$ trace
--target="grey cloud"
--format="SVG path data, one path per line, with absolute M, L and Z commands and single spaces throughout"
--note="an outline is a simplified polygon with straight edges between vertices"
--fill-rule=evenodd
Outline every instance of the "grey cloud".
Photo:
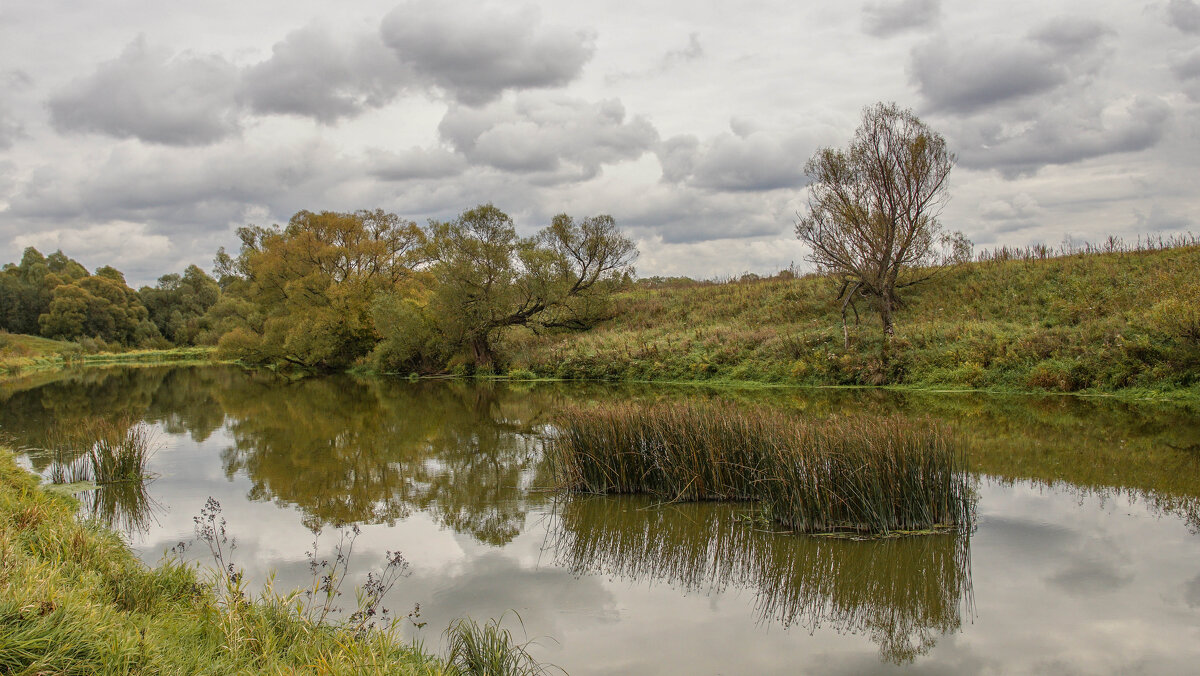
M 1200 49 L 1196 49 L 1175 62 L 1172 66 L 1172 70 L 1178 79 L 1185 81 L 1200 79 Z
M 2 107 L 0 107 L 0 150 L 5 150 L 12 147 L 15 141 L 24 135 L 23 127 L 11 114 Z
M 1031 32 L 1029 39 L 1015 43 L 991 42 L 950 42 L 943 39 L 932 40 L 913 49 L 909 77 L 934 111 L 966 113 L 1051 90 L 1063 84 L 1092 74 L 1107 55 L 1097 49 L 1103 37 L 1112 31 L 1095 21 L 1066 18 L 1059 18 L 1046 23 Z
M 791 231 L 793 214 L 781 207 L 783 200 L 773 199 L 768 203 L 775 208 L 764 209 L 764 196 L 747 193 L 713 192 L 685 186 L 661 186 L 656 190 L 643 192 L 637 201 L 628 205 L 618 216 L 623 227 L 631 228 L 641 236 L 656 237 L 666 244 L 687 244 L 716 239 L 740 239 L 774 235 Z
M 34 83 L 33 79 L 26 71 L 19 69 L 8 69 L 10 70 L 0 71 L 0 85 L 6 89 L 11 91 L 15 90 L 18 91 L 30 88 Z
M 1069 73 L 1064 67 L 1048 60 L 1039 52 L 1016 46 L 998 44 L 988 47 L 976 45 L 954 47 L 940 39 L 914 49 L 911 67 L 911 79 L 932 109 L 954 112 L 968 112 L 1011 99 L 1038 93 L 1054 88 L 1067 80 Z
M 978 212 L 983 219 L 991 221 L 1009 221 L 1019 219 L 1028 219 L 1040 215 L 1044 211 L 1035 199 L 1026 193 L 1021 193 L 1008 198 L 996 198 L 980 204 Z
M 1058 52 L 1069 56 L 1086 52 L 1094 48 L 1103 37 L 1116 33 L 1112 28 L 1101 22 L 1081 17 L 1061 16 L 1048 21 L 1030 33 L 1030 38 Z
M 1137 208 L 1133 209 L 1134 221 L 1133 230 L 1140 232 L 1151 232 L 1160 233 L 1167 232 L 1190 231 L 1197 224 L 1191 217 L 1165 209 L 1160 203 L 1154 203 L 1148 213 Z
M 75 81 L 52 96 L 49 101 L 52 123 L 58 131 L 97 132 L 120 138 L 137 138 L 147 142 L 181 146 L 202 145 L 236 134 L 239 130 L 235 100 L 238 77 L 237 69 L 223 58 L 185 53 L 173 57 L 168 50 L 149 48 L 143 38 L 137 38 L 116 59 L 100 64 L 91 75 Z
M 1171 67 L 1172 72 L 1181 83 L 1185 92 L 1192 100 L 1200 101 L 1200 49 L 1196 49 L 1176 60 Z
M 376 153 L 371 157 L 370 168 L 371 175 L 387 181 L 403 181 L 415 179 L 432 179 L 453 177 L 461 174 L 467 166 L 467 162 L 462 155 L 440 148 L 426 149 L 415 147 L 401 153 Z
M 700 42 L 698 33 L 693 32 L 689 34 L 688 43 L 684 48 L 669 51 L 664 55 L 662 65 L 663 69 L 669 68 L 678 63 L 693 61 L 704 56 L 705 50 Z
M 328 194 L 329 186 L 337 182 L 347 169 L 332 148 L 317 143 L 279 148 L 248 148 L 241 146 L 212 146 L 181 154 L 167 149 L 132 146 L 117 149 L 100 162 L 82 165 L 69 172 L 56 167 L 41 167 L 19 186 L 9 202 L 8 216 L 30 222 L 103 222 L 120 220 L 147 223 L 164 229 L 195 228 L 225 229 L 229 222 L 239 220 L 247 208 L 264 206 L 280 216 L 311 205 L 314 194 Z
M 459 5 L 426 0 L 410 0 L 387 15 L 380 26 L 383 39 L 400 60 L 459 102 L 470 105 L 482 105 L 497 98 L 505 90 L 561 87 L 576 79 L 593 52 L 592 36 L 542 24 L 536 9 L 526 8 L 514 13 L 504 13 L 480 7 L 465 8 Z
M 624 107 L 619 101 L 610 100 L 593 103 L 573 99 L 520 96 L 516 100 L 496 103 L 484 108 L 451 107 L 439 125 L 440 135 L 472 163 L 514 173 L 542 174 L 546 184 L 583 180 L 596 176 L 601 166 L 638 158 L 657 143 L 658 135 L 653 126 L 641 116 L 627 119 Z
M 909 30 L 930 26 L 938 21 L 940 13 L 940 0 L 883 0 L 866 4 L 863 9 L 863 30 L 869 34 L 880 37 L 888 37 Z
M 695 187 L 718 191 L 748 192 L 801 187 L 805 184 L 804 165 L 817 145 L 800 135 L 779 136 L 755 130 L 743 120 L 736 120 L 730 125 L 738 133 L 718 135 L 702 146 L 694 136 L 673 137 L 661 144 L 657 151 L 663 170 L 663 180 L 674 183 L 685 182 Z
M 1045 165 L 1068 164 L 1109 154 L 1140 151 L 1154 146 L 1163 136 L 1171 117 L 1171 108 L 1160 99 L 1139 98 L 1122 107 L 1117 106 L 1082 114 L 1074 101 L 1044 112 L 1026 123 L 1008 126 L 993 122 L 972 123 L 955 135 L 961 164 L 969 168 L 996 169 L 1009 178 L 1032 174 Z
M 1193 0 L 1171 0 L 1167 7 L 1167 16 L 1169 23 L 1180 31 L 1191 34 L 1200 33 L 1200 6 Z
M 253 110 L 260 113 L 277 113 L 307 116 L 328 124 L 384 105 L 394 99 L 412 78 L 411 73 L 380 40 L 377 33 L 362 34 L 346 40 L 336 38 L 320 27 L 311 26 L 291 33 L 273 47 L 271 58 L 244 70 L 242 94 Z
M 692 135 L 681 135 L 663 141 L 656 151 L 662 170 L 663 180 L 672 183 L 676 183 L 686 180 L 694 172 L 697 159 L 700 153 L 700 146 L 698 138 Z

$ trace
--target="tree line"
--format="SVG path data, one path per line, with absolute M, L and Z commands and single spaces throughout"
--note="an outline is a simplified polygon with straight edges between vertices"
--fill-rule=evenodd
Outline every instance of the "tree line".
M 181 274 L 170 274 L 160 277 L 156 286 L 146 286 L 137 291 L 129 287 L 122 272 L 110 266 L 102 266 L 91 272 L 59 250 L 46 257 L 33 246 L 25 249 L 20 263 L 8 263 L 0 271 L 0 329 L 8 332 L 90 343 L 101 349 L 111 346 L 134 347 L 168 347 L 172 345 L 191 345 L 214 340 L 218 337 L 206 332 L 205 314 L 216 302 L 220 293 L 216 281 L 197 266 L 191 265 Z
M 490 203 L 464 211 L 456 219 L 419 225 L 383 211 L 323 212 L 299 211 L 283 226 L 239 228 L 240 249 L 235 255 L 219 249 L 214 262 L 215 279 L 194 265 L 134 292 L 119 271 L 107 266 L 91 272 L 59 251 L 47 257 L 29 247 L 20 262 L 0 269 L 0 329 L 66 340 L 95 340 L 127 347 L 216 344 L 220 355 L 256 364 L 285 364 L 314 369 L 341 369 L 366 363 L 389 372 L 495 369 L 503 365 L 502 343 L 507 332 L 518 329 L 540 332 L 583 330 L 612 315 L 610 293 L 631 280 L 637 249 L 607 214 L 577 220 L 562 213 L 532 237 L 518 237 L 513 219 Z
M 48 257 L 28 248 L 21 262 L 0 270 L 0 329 L 66 339 L 95 338 L 124 345 L 216 343 L 221 354 L 251 363 L 285 363 L 307 368 L 336 369 L 367 363 L 392 372 L 493 369 L 504 361 L 498 347 L 513 328 L 538 332 L 584 330 L 612 314 L 610 293 L 632 277 L 636 248 L 607 214 L 576 220 L 562 213 L 533 237 L 518 237 L 512 218 L 491 204 L 483 204 L 447 221 L 431 221 L 423 227 L 381 210 L 346 213 L 299 211 L 283 226 L 239 228 L 240 249 L 234 256 L 221 249 L 215 258 L 215 280 L 195 266 L 134 292 L 117 269 L 105 266 L 92 273 L 59 251 Z M 882 103 L 863 109 L 861 123 L 847 148 L 819 148 L 805 167 L 810 182 L 806 214 L 800 214 L 794 232 L 810 249 L 809 262 L 839 281 L 844 342 L 849 349 L 848 310 L 858 319 L 857 301 L 864 301 L 878 312 L 883 332 L 882 357 L 885 364 L 903 289 L 931 280 L 939 270 L 970 260 L 971 242 L 942 228 L 938 217 L 948 198 L 947 179 L 955 160 L 943 137 L 905 109 Z

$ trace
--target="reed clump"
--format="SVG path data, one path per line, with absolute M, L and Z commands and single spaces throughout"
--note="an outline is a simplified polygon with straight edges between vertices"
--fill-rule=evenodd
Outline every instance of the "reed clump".
M 965 455 L 946 426 L 927 420 L 898 417 L 840 417 L 820 421 L 801 419 L 777 410 L 709 401 L 676 401 L 642 405 L 626 403 L 569 407 L 561 413 L 546 445 L 558 479 L 567 490 L 596 493 L 647 493 L 671 500 L 751 500 L 760 502 L 771 519 L 789 530 L 810 533 L 849 531 L 876 534 L 966 526 L 971 518 Z
M 53 483 L 92 482 L 99 485 L 127 482 L 141 482 L 149 477 L 146 467 L 157 445 L 153 428 L 136 418 L 124 417 L 115 419 L 92 418 L 74 423 L 69 427 L 64 424 L 57 425 L 48 432 L 48 447 L 54 455 L 49 477 Z

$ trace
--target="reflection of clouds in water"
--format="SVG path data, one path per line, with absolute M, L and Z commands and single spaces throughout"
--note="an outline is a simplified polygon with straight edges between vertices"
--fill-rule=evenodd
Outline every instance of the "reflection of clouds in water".
M 1131 566 L 1131 556 L 1126 550 L 1125 543 L 1109 537 L 1089 537 L 1076 540 L 1078 545 L 1064 555 L 1067 562 L 1059 571 L 1047 577 L 1047 582 L 1060 588 L 1072 596 L 1089 596 L 1114 593 L 1118 590 L 1131 584 L 1135 576 Z
M 1184 599 L 1188 606 L 1195 608 L 1200 608 L 1200 575 L 1198 575 L 1186 583 L 1184 590 Z
M 528 568 L 504 553 L 490 551 L 472 559 L 468 567 L 446 570 L 441 574 L 414 575 L 414 582 L 420 583 L 423 588 L 436 590 L 421 607 L 428 608 L 432 626 L 444 626 L 457 615 L 466 614 L 478 618 L 490 617 L 497 618 L 508 610 L 519 612 L 531 639 L 539 636 L 558 637 L 565 633 L 561 623 L 565 617 L 586 617 L 589 621 L 612 622 L 619 618 L 616 598 L 600 579 L 589 577 L 577 577 L 564 569 L 553 567 Z
M 1133 581 L 1134 575 L 1112 560 L 1083 559 L 1071 562 L 1058 572 L 1048 577 L 1047 582 L 1056 586 L 1073 596 L 1085 596 L 1115 592 L 1120 588 L 1127 586 Z
M 773 570 L 778 590 L 796 589 L 784 572 L 812 570 L 830 579 L 884 569 L 877 560 L 835 570 L 836 556 L 780 557 L 773 569 L 742 561 L 731 568 L 728 585 L 712 584 L 714 534 L 699 531 L 695 552 L 705 561 L 699 570 L 668 547 L 628 559 L 648 561 L 638 582 L 624 569 L 560 569 L 542 547 L 544 494 L 521 495 L 538 470 L 530 448 L 510 441 L 526 437 L 563 399 L 658 398 L 678 391 L 671 388 L 558 384 L 524 393 L 488 386 L 396 383 L 384 380 L 321 379 L 298 384 L 216 367 L 127 370 L 72 375 L 52 387 L 14 392 L 0 387 L 0 429 L 27 438 L 48 420 L 140 409 L 164 427 L 166 447 L 151 459 L 151 496 L 165 506 L 156 524 L 134 544 L 149 563 L 180 539 L 192 539 L 192 520 L 209 495 L 219 499 L 239 547 L 233 557 L 256 585 L 275 569 L 279 588 L 309 582 L 304 554 L 313 539 L 305 521 L 325 508 L 357 507 L 388 499 L 405 501 L 411 514 L 393 524 L 363 525 L 345 592 L 382 564 L 385 550 L 400 550 L 412 563 L 413 575 L 398 582 L 385 605 L 402 616 L 418 601 L 429 624 L 418 636 L 435 650 L 448 620 L 468 613 L 480 621 L 512 609 L 522 613 L 529 637 L 550 636 L 540 655 L 576 674 L 668 671 L 674 673 L 892 673 L 864 634 L 838 634 L 831 622 L 785 629 L 773 620 L 763 623 L 758 591 Z M 801 398 L 816 416 L 857 407 L 935 415 L 970 425 L 982 478 L 979 518 L 970 551 L 975 610 L 909 668 L 927 674 L 1031 673 L 1064 665 L 1082 672 L 1188 673 L 1200 659 L 1194 628 L 1200 624 L 1200 539 L 1186 531 L 1198 473 L 1163 444 L 1194 435 L 1198 423 L 1168 410 L 1069 398 L 1037 399 L 865 392 L 722 391 L 721 396 L 761 403 Z M 387 443 L 350 443 L 337 450 L 346 456 L 320 457 L 307 446 L 252 448 L 270 423 L 297 429 L 311 420 L 313 431 L 377 429 Z M 826 581 L 809 585 L 817 597 L 842 599 L 841 608 L 872 608 L 863 599 L 887 598 L 887 575 L 873 575 L 879 584 L 858 598 Z M 686 517 L 645 529 L 646 515 L 636 515 L 644 530 L 615 533 L 612 542 L 634 543 L 640 536 L 669 541 Z M 351 458 L 353 472 L 329 475 L 324 461 Z M 361 473 L 366 488 L 353 503 L 338 502 Z M 328 526 L 322 539 L 325 554 L 336 535 Z M 224 460 L 221 452 L 241 442 L 248 445 Z M 257 483 L 265 489 L 259 502 L 247 499 Z M 679 506 L 701 514 L 713 505 Z M 200 543 L 188 555 L 208 557 Z M 925 573 L 903 573 L 898 584 Z M 237 428 L 238 419 L 260 419 Z

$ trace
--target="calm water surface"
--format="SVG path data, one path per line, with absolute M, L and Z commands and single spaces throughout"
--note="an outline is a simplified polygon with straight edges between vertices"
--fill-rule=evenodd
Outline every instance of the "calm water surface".
M 519 613 L 536 655 L 574 674 L 603 673 L 1196 673 L 1200 664 L 1200 413 L 1193 408 L 1120 404 L 1104 400 L 799 390 L 709 391 L 694 388 L 563 385 L 514 386 L 328 377 L 295 381 L 223 367 L 102 369 L 0 384 L 0 430 L 16 448 L 44 447 L 44 429 L 88 416 L 136 416 L 159 432 L 148 501 L 114 494 L 85 496 L 83 508 L 126 532 L 140 558 L 152 564 L 173 544 L 193 539 L 193 520 L 209 496 L 218 499 L 237 543 L 234 559 L 258 583 L 274 570 L 278 584 L 298 587 L 310 581 L 306 557 L 315 535 L 326 554 L 344 525 L 363 527 L 351 562 L 355 583 L 382 563 L 386 550 L 402 550 L 413 571 L 393 589 L 388 605 L 402 614 L 419 602 L 426 628 L 405 630 L 434 647 L 450 619 Z M 979 500 L 973 533 L 861 542 L 761 532 L 747 518 L 749 506 L 733 504 L 659 504 L 644 498 L 565 498 L 550 491 L 540 441 L 556 408 L 569 401 L 724 396 L 826 417 L 860 409 L 937 417 L 951 422 L 969 444 Z M 44 471 L 46 455 L 30 449 L 25 462 Z M 203 561 L 204 545 L 195 545 L 188 555 Z

